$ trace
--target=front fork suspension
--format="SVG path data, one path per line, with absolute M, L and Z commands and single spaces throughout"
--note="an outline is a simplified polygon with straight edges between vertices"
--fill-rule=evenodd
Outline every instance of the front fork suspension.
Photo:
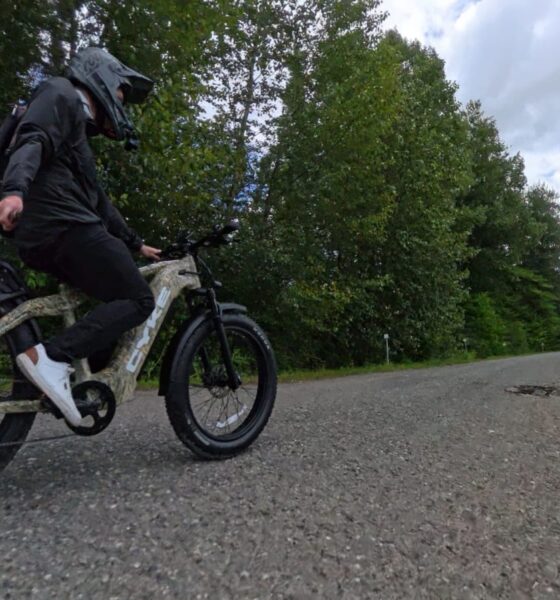
M 217 302 L 214 288 L 208 288 L 206 292 L 207 305 L 210 310 L 212 319 L 219 341 L 222 357 L 228 378 L 229 387 L 234 391 L 238 389 L 242 383 L 235 369 L 233 364 L 230 346 L 226 335 L 219 304 Z M 208 358 L 203 348 L 204 355 L 202 357 L 203 362 L 208 363 Z M 203 368 L 208 369 L 209 364 L 205 364 Z

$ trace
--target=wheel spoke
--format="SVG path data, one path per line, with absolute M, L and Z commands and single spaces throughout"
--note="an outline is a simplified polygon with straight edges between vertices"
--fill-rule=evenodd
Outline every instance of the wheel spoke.
M 240 386 L 238 389 L 242 391 L 250 397 L 253 397 L 253 393 L 245 386 Z
M 195 391 L 194 394 L 200 394 L 204 391 L 207 391 L 207 388 L 205 387 L 198 387 L 200 388 L 195 387 Z M 190 386 L 191 388 L 194 386 Z
M 209 403 L 209 407 L 207 411 L 203 420 L 204 423 L 208 423 L 208 417 L 214 405 L 214 401 L 210 401 Z
M 225 422 L 227 426 L 228 420 L 228 416 L 227 409 L 229 404 L 230 403 L 226 400 L 227 396 L 223 396 L 221 400 L 221 408 L 220 412 L 217 417 L 215 424 L 215 429 L 221 429 L 218 424 Z M 225 418 L 224 422 L 222 418 L 222 414 Z
M 193 340 L 185 355 L 186 388 L 183 394 L 173 394 L 168 401 L 173 409 L 168 411 L 176 431 L 187 446 L 203 456 L 214 455 L 230 455 L 247 446 L 260 432 L 270 413 L 274 400 L 276 382 L 273 357 L 267 344 L 263 343 L 264 333 L 255 330 L 256 325 L 241 315 L 224 315 L 223 321 L 234 371 L 242 384 L 234 390 L 229 387 L 229 378 L 218 336 L 211 321 L 205 324 L 193 333 Z
M 222 435 L 227 435 L 241 426 L 244 420 L 241 416 L 247 412 L 247 403 L 253 404 L 255 400 L 254 395 L 246 388 L 241 389 L 247 402 L 240 402 L 237 392 L 230 391 L 224 384 L 226 380 L 226 369 L 221 360 L 221 351 L 218 341 L 214 335 L 211 339 L 206 340 L 205 353 L 212 367 L 206 370 L 204 374 L 204 379 L 209 384 L 191 383 L 189 391 L 192 409 L 197 420 L 203 427 L 208 427 L 213 434 Z M 239 368 L 247 365 L 242 363 L 243 355 L 250 356 L 251 349 L 247 345 L 246 340 L 234 332 L 229 331 L 227 337 L 235 369 L 239 376 L 243 376 Z M 196 361 L 195 377 L 203 379 L 200 374 L 204 372 L 202 361 Z M 208 397 L 200 393 L 204 388 L 208 392 Z M 202 348 L 198 352 L 198 357 L 203 353 Z

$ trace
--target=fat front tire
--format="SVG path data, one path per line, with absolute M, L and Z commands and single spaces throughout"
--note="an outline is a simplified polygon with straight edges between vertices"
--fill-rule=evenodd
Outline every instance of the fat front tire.
M 0 339 L 0 407 L 2 401 L 20 399 L 31 399 L 39 397 L 37 389 L 28 382 L 20 372 L 15 362 L 15 357 L 21 352 L 37 343 L 37 337 L 29 324 L 22 324 Z M 37 413 L 4 414 L 0 413 L 0 471 L 5 468 L 14 457 L 27 437 L 35 419 Z
M 235 391 L 230 388 L 219 341 L 212 320 L 206 320 L 197 328 L 184 346 L 179 350 L 166 399 L 166 407 L 170 422 L 177 436 L 197 456 L 209 459 L 219 459 L 234 456 L 249 447 L 257 438 L 269 420 L 275 402 L 277 381 L 275 358 L 270 344 L 265 334 L 257 324 L 245 316 L 236 314 L 227 314 L 222 317 L 235 371 L 241 382 L 240 387 Z

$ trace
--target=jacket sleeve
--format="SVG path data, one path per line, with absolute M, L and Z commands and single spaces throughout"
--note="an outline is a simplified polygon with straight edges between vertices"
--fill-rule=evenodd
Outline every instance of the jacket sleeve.
M 28 108 L 19 125 L 16 141 L 4 175 L 1 196 L 18 195 L 24 199 L 41 166 L 47 163 L 57 152 L 73 131 L 79 106 L 77 96 L 71 83 L 60 78 L 56 78 L 43 83 L 32 98 Z
M 97 211 L 104 223 L 108 231 L 114 236 L 120 239 L 133 251 L 138 251 L 143 244 L 143 240 L 134 230 L 129 227 L 116 207 L 112 203 L 102 188 L 98 185 L 98 200 Z

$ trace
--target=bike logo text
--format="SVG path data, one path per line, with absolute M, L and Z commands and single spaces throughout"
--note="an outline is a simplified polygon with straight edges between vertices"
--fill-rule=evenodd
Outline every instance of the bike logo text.
M 171 295 L 169 288 L 164 287 L 160 292 L 156 301 L 156 306 L 146 322 L 142 333 L 136 344 L 133 352 L 127 364 L 126 368 L 130 373 L 135 373 L 141 365 L 145 356 L 145 350 L 147 345 L 149 347 L 150 339 L 155 330 L 157 324 L 162 315 Z

